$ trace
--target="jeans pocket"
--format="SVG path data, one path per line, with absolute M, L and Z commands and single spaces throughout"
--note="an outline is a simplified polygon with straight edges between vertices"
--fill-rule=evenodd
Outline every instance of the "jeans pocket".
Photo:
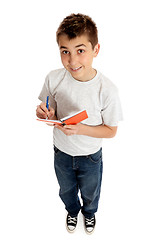
M 59 151 L 58 147 L 57 149 L 55 145 L 54 144 L 54 151 L 55 155 L 57 155 Z
M 99 151 L 93 154 L 91 154 L 88 156 L 91 162 L 95 163 L 99 163 L 102 159 L 102 147 Z

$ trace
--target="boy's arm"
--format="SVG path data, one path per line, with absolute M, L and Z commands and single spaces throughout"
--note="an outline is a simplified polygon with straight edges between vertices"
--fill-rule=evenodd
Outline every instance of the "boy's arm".
M 82 135 L 91 136 L 89 137 L 104 138 L 111 138 L 115 136 L 117 131 L 117 126 L 113 127 L 107 125 L 91 126 L 86 125 L 82 124 L 81 125 L 79 134 Z
M 91 126 L 79 123 L 80 124 L 72 125 L 66 125 L 62 127 L 62 126 L 55 125 L 55 127 L 62 131 L 62 132 L 68 136 L 73 135 L 84 135 L 97 138 L 111 138 L 115 136 L 117 131 L 117 126 L 113 127 L 105 125 L 93 126 Z

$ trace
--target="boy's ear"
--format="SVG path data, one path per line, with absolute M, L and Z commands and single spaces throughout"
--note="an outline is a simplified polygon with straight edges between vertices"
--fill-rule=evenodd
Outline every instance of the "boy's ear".
M 94 56 L 95 58 L 98 54 L 100 49 L 100 44 L 98 43 L 94 48 Z

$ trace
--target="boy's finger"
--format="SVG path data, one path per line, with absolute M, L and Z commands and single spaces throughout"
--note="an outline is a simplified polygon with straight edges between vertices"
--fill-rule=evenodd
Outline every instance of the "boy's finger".
M 64 125 L 64 128 L 67 129 L 73 129 L 71 130 L 75 129 L 75 126 L 77 125 Z
M 44 109 L 40 106 L 38 106 L 37 109 L 38 112 L 42 114 L 45 113 Z
M 50 106 L 49 104 L 49 111 L 53 111 L 55 110 L 51 107 Z
M 50 114 L 54 114 L 55 113 L 54 109 L 49 109 L 49 112 Z
M 71 126 L 69 125 L 64 125 L 64 128 L 67 129 L 71 129 Z
M 36 112 L 38 117 L 46 118 L 47 116 L 47 115 L 40 106 L 37 106 Z
M 55 124 L 54 127 L 59 129 L 60 131 L 61 129 L 61 127 L 59 125 Z
M 41 103 L 40 106 L 41 109 L 46 113 L 48 113 L 48 110 L 45 103 Z

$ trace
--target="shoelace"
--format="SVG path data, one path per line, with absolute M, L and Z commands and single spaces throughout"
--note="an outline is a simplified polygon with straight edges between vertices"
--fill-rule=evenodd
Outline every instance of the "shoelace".
M 75 217 L 68 216 L 68 224 L 72 224 L 70 223 L 76 224 L 77 220 L 77 218 Z
M 94 224 L 94 217 L 90 219 L 86 218 L 85 217 L 85 221 L 86 225 L 93 226 Z

